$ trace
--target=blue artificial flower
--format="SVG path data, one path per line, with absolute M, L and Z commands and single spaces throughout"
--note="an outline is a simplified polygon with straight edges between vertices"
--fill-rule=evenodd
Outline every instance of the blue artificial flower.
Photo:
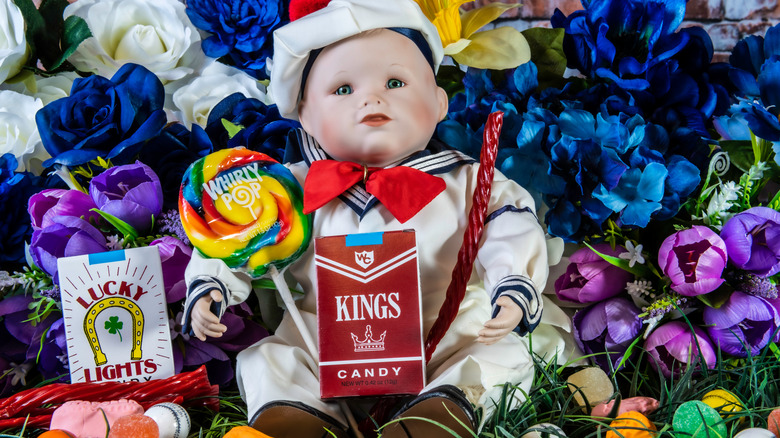
M 212 34 L 202 41 L 202 46 L 205 54 L 214 58 L 226 57 L 238 68 L 259 79 L 267 79 L 266 60 L 273 56 L 272 32 L 284 23 L 281 18 L 283 7 L 281 0 L 188 0 L 186 13 L 196 27 Z
M 252 150 L 263 153 L 278 161 L 283 162 L 288 133 L 292 130 L 299 128 L 300 124 L 293 120 L 282 118 L 275 104 L 269 106 L 254 98 L 248 98 L 239 93 L 234 93 L 224 99 L 214 107 L 209 115 L 206 131 L 214 146 L 215 150 L 240 146 L 244 146 Z M 230 138 L 223 124 L 223 119 L 242 128 L 237 134 Z
M 659 163 L 650 163 L 643 170 L 636 168 L 629 169 L 622 176 L 618 185 L 612 191 L 601 185 L 593 192 L 593 196 L 603 202 L 603 204 L 615 212 L 619 212 L 619 223 L 623 225 L 645 227 L 649 222 L 651 215 L 656 211 L 661 209 L 661 203 L 664 193 L 664 185 L 668 173 L 666 167 Z
M 556 10 L 551 20 L 553 27 L 565 29 L 564 50 L 570 68 L 575 68 L 591 79 L 601 78 L 619 84 L 622 89 L 641 90 L 649 87 L 649 81 L 644 75 L 650 67 L 667 60 L 680 51 L 688 41 L 688 34 L 675 32 L 685 16 L 686 0 L 595 0 L 583 2 L 585 10 L 576 11 L 567 17 L 560 10 Z
M 25 242 L 29 241 L 33 231 L 30 217 L 27 211 L 27 205 L 29 198 L 43 189 L 46 181 L 44 178 L 38 177 L 28 172 L 16 172 L 18 163 L 13 154 L 8 153 L 0 156 L 0 211 L 4 212 L 0 225 L 0 263 L 6 271 L 11 268 L 7 264 L 21 264 L 25 262 Z
M 133 157 L 140 149 L 145 141 L 157 135 L 164 128 L 166 117 L 163 108 L 165 94 L 162 83 L 155 75 L 144 67 L 136 64 L 124 64 L 110 80 L 97 75 L 75 79 L 69 96 L 56 100 L 44 106 L 35 116 L 43 145 L 52 158 L 43 163 L 45 167 L 56 163 L 72 166 L 86 163 L 98 157 L 112 159 L 115 165 L 132 162 Z
M 149 140 L 141 150 L 138 156 L 138 160 L 148 165 L 159 177 L 163 191 L 163 211 L 178 208 L 179 189 L 181 185 L 184 173 L 191 163 L 213 152 L 214 148 L 211 140 L 203 129 L 197 124 L 192 125 L 192 132 L 188 131 L 184 125 L 178 123 L 169 125 L 157 136 Z

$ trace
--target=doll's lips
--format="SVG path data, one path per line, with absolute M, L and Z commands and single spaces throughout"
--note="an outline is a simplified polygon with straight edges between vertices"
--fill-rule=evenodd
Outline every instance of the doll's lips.
M 383 125 L 392 120 L 386 115 L 379 113 L 375 114 L 370 114 L 365 116 L 361 121 L 361 123 L 374 127 Z

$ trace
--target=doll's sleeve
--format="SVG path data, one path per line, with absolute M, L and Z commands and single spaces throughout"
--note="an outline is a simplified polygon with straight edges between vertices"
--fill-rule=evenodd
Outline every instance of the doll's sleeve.
M 494 303 L 500 296 L 509 296 L 523 311 L 523 319 L 515 330 L 522 335 L 534 330 L 541 320 L 542 310 L 542 293 L 549 273 L 545 233 L 537 218 L 533 199 L 526 190 L 497 171 L 495 176 L 483 235 L 475 266 L 477 273 L 482 280 Z M 494 317 L 498 312 L 498 307 L 494 306 Z
M 222 260 L 203 257 L 198 250 L 194 250 L 189 263 L 185 271 L 185 280 L 187 284 L 187 295 L 184 307 L 182 326 L 182 333 L 189 333 L 191 329 L 191 315 L 193 306 L 199 299 L 207 295 L 213 290 L 219 290 L 224 299 L 219 303 L 213 303 L 211 311 L 221 318 L 229 305 L 238 304 L 246 300 L 252 290 L 251 279 L 248 275 L 232 271 Z

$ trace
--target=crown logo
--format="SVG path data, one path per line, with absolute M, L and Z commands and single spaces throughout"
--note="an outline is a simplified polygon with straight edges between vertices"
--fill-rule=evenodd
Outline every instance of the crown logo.
M 363 352 L 384 351 L 385 347 L 384 339 L 386 335 L 386 331 L 382 333 L 378 340 L 373 339 L 373 333 L 372 335 L 371 325 L 366 325 L 365 339 L 361 341 L 354 333 L 350 333 L 353 340 L 354 348 L 354 352 Z

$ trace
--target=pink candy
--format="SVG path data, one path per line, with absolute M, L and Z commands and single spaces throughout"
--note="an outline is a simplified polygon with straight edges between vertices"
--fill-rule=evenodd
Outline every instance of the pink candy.
M 61 429 L 81 438 L 105 438 L 109 426 L 113 425 L 119 418 L 133 414 L 143 414 L 144 410 L 142 406 L 135 401 L 122 399 L 113 401 L 105 402 L 71 401 L 63 403 L 60 407 L 55 410 L 51 418 L 50 429 Z

